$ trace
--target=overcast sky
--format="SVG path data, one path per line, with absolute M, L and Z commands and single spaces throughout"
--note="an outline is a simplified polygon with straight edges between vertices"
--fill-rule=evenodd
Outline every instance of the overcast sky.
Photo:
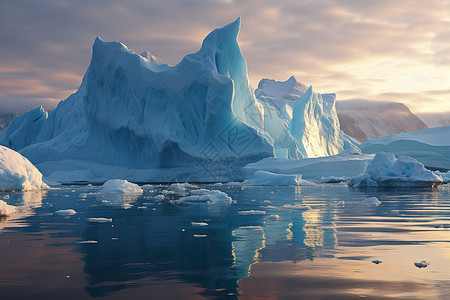
M 414 112 L 450 111 L 450 1 L 436 0 L 339 0 L 280 0 L 274 1 L 246 0 L 126 0 L 59 0 L 1 0 L 0 5 L 0 111 L 22 112 L 40 105 L 50 109 L 77 89 L 91 58 L 91 48 L 96 35 L 107 41 L 119 40 L 138 53 L 148 50 L 165 62 L 175 66 L 184 55 L 198 51 L 204 37 L 211 31 L 241 17 L 240 45 L 247 61 L 250 80 L 255 89 L 261 77 L 283 81 L 293 75 L 301 82 L 312 86 L 319 93 L 335 92 L 339 100 L 356 98 L 405 102 Z

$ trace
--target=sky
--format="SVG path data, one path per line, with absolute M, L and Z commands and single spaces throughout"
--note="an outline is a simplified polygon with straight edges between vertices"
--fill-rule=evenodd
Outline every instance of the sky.
M 404 102 L 414 113 L 450 111 L 450 0 L 338 0 L 281 0 L 273 1 L 251 0 L 74 0 L 1 0 L 0 5 L 0 112 L 11 111 L 17 113 L 42 105 L 48 110 L 77 90 L 90 61 L 94 39 L 99 36 L 106 41 L 121 41 L 139 54 L 147 50 L 168 64 L 175 65 L 187 54 L 198 51 L 205 36 L 214 29 L 226 25 L 241 16 L 240 46 L 248 64 L 249 77 L 255 90 L 260 79 L 267 78 L 285 82 L 292 74 L 302 83 L 310 85 L 319 93 L 336 92 L 338 100 L 365 99 Z

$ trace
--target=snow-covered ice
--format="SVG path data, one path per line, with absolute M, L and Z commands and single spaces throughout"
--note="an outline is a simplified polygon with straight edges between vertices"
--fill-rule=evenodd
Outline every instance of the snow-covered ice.
M 254 173 L 259 170 L 266 171 L 278 174 L 302 174 L 302 178 L 306 180 L 312 180 L 321 182 L 323 177 L 331 177 L 343 179 L 350 178 L 364 172 L 374 156 L 373 154 L 356 154 L 344 153 L 342 154 L 325 157 L 300 159 L 296 160 L 292 159 L 267 158 L 257 162 L 246 165 L 243 169 L 243 171 L 247 178 L 252 178 Z
M 425 169 L 424 165 L 413 158 L 406 156 L 401 156 L 397 159 L 392 153 L 379 152 L 374 158 L 367 168 L 364 174 L 361 174 L 350 179 L 348 183 L 349 186 L 364 187 L 389 187 L 393 186 L 400 187 L 431 187 L 443 182 L 442 178 L 429 170 Z
M 416 131 L 403 133 L 370 140 L 365 142 L 360 145 L 362 151 L 366 153 L 375 153 L 383 151 L 392 153 L 398 156 L 400 155 L 404 155 L 412 157 L 424 164 L 426 167 L 443 170 L 450 170 L 450 126 L 448 127 L 439 127 Z
M 36 167 L 26 158 L 19 153 L 4 146 L 0 146 L 0 191 L 13 191 L 34 190 L 48 188 L 48 187 L 42 180 L 42 175 Z

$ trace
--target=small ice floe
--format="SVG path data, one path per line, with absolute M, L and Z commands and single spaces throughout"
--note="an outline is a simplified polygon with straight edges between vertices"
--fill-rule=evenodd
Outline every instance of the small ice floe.
M 280 218 L 280 216 L 276 214 L 271 215 L 267 216 L 267 219 L 273 221 L 278 221 Z
M 125 203 L 120 206 L 124 209 L 129 209 L 134 206 L 128 203 Z
M 429 264 L 430 266 L 430 263 L 424 260 L 424 261 L 419 262 L 415 262 L 414 265 L 419 268 L 426 268 Z
M 59 210 L 55 212 L 55 214 L 64 216 L 68 216 L 75 215 L 76 213 L 76 211 L 72 209 L 68 209 L 64 210 Z
M 157 201 L 161 201 L 164 200 L 165 196 L 160 194 L 161 195 L 154 196 L 153 199 Z
M 377 199 L 379 198 L 374 197 L 371 197 L 367 198 L 362 201 L 361 200 L 361 204 L 363 204 L 373 207 L 379 206 L 382 203 Z
M 191 225 L 194 226 L 208 226 L 208 223 L 204 222 L 191 222 Z
M 216 182 L 218 183 L 214 183 L 213 186 L 221 186 L 224 184 L 221 182 Z
M 379 260 L 373 260 L 372 263 L 377 264 L 377 265 L 383 262 Z
M 79 244 L 98 244 L 98 241 L 94 240 L 86 240 L 77 242 Z
M 123 194 L 142 194 L 143 191 L 141 187 L 140 187 L 136 184 L 129 182 L 126 180 L 117 179 L 113 179 L 105 182 L 100 188 L 99 194 L 103 195 L 107 195 L 116 193 Z
M 7 200 L 10 199 L 10 195 L 7 195 L 3 196 L 3 199 Z
M 11 205 L 9 205 L 5 202 L 1 200 L 0 201 L 0 216 L 10 216 L 10 215 L 15 213 L 16 211 L 16 207 Z
M 183 203 L 190 204 L 198 203 L 215 204 L 231 204 L 232 202 L 232 198 L 227 195 L 226 193 L 216 190 L 211 190 L 213 191 L 208 191 L 208 193 L 201 195 L 193 195 L 181 198 L 177 200 L 174 200 L 173 203 L 179 204 Z
M 205 238 L 208 236 L 206 235 L 198 234 L 194 234 L 193 237 L 196 238 Z
M 112 218 L 100 218 L 102 217 L 97 218 L 93 217 L 95 218 L 88 218 L 87 220 L 88 222 L 97 223 L 105 223 L 112 222 Z
M 249 210 L 247 211 L 239 211 L 238 213 L 241 215 L 262 215 L 267 213 L 265 211 L 255 210 Z

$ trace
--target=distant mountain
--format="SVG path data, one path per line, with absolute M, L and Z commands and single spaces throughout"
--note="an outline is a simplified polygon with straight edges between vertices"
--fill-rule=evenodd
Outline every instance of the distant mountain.
M 436 127 L 450 126 L 450 112 L 447 112 L 443 113 L 427 113 L 417 114 L 417 115 L 429 128 Z
M 396 102 L 378 101 L 365 100 L 355 99 L 356 100 L 336 101 L 336 107 L 342 131 L 361 142 L 372 139 L 405 132 L 427 129 L 427 125 L 413 113 L 409 109 L 405 104 Z
M 2 132 L 8 127 L 12 120 L 16 115 L 12 113 L 0 113 L 0 132 Z

